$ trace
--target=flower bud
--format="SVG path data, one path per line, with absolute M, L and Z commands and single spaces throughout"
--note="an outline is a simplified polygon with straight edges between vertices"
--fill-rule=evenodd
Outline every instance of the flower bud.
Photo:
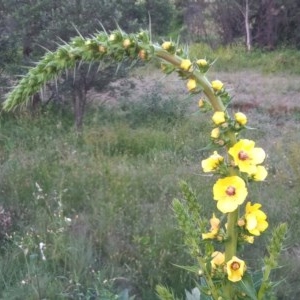
M 191 69 L 192 64 L 190 60 L 188 59 L 184 59 L 181 61 L 180 68 L 183 69 L 185 71 L 189 71 L 190 67 Z
M 247 123 L 247 119 L 246 115 L 241 112 L 237 112 L 235 115 L 235 120 L 241 125 L 245 125 Z
M 213 122 L 217 125 L 219 125 L 225 122 L 226 121 L 225 116 L 225 112 L 223 111 L 216 111 L 212 117 Z
M 162 48 L 167 51 L 171 49 L 172 47 L 172 42 L 168 41 L 167 41 L 162 44 Z
M 198 103 L 198 107 L 201 108 L 204 106 L 204 101 L 201 97 L 201 99 L 199 99 Z
M 109 41 L 111 41 L 111 42 L 116 40 L 117 37 L 116 34 L 115 35 L 114 33 L 109 36 Z
M 239 227 L 242 227 L 246 225 L 244 224 L 246 224 L 244 219 L 239 219 L 237 223 Z
M 220 135 L 220 129 L 217 127 L 218 128 L 214 128 L 211 132 L 211 138 L 217 139 Z
M 222 90 L 222 89 L 224 85 L 220 80 L 215 80 L 211 82 L 211 83 L 213 90 L 217 92 Z
M 197 65 L 200 67 L 207 67 L 208 63 L 205 59 L 200 59 L 196 61 Z
M 99 49 L 98 47 L 99 51 L 99 52 L 104 53 L 106 53 L 107 50 L 106 47 L 102 46 L 104 45 L 99 45 Z
M 123 43 L 123 47 L 126 48 L 130 47 L 131 45 L 131 43 L 130 38 L 129 40 L 128 38 L 124 40 Z
M 147 58 L 147 52 L 143 49 L 141 49 L 138 54 L 139 58 L 142 60 L 148 59 Z
M 190 78 L 187 83 L 187 87 L 189 91 L 193 91 L 197 86 L 196 80 L 192 78 Z

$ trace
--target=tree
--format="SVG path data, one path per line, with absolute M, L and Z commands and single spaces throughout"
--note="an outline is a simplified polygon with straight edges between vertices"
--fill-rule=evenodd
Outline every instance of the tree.
M 36 61 L 45 53 L 45 49 L 51 50 L 57 47 L 57 43 L 62 44 L 69 41 L 71 37 L 80 34 L 83 36 L 87 36 L 97 28 L 101 30 L 103 26 L 108 31 L 116 26 L 116 23 L 125 30 L 130 31 L 135 31 L 142 27 L 148 27 L 149 20 L 148 13 L 151 15 L 153 34 L 165 34 L 169 28 L 172 21 L 172 12 L 173 6 L 170 1 L 154 0 L 139 1 L 133 0 L 117 1 L 119 0 L 91 0 L 87 1 L 81 0 L 60 1 L 56 0 L 2 0 L 0 11 L 4 17 L 0 22 L 0 29 L 5 31 L 6 35 L 1 35 L 0 42 L 0 60 L 10 64 L 15 55 L 7 56 L 11 53 L 20 53 L 19 64 L 32 65 L 32 61 Z M 68 94 L 73 100 L 73 107 L 76 127 L 80 130 L 88 90 L 97 84 L 103 89 L 103 85 L 93 79 L 96 77 L 93 74 L 98 66 L 94 68 L 90 68 L 90 72 L 81 71 L 77 64 L 74 79 L 68 77 L 64 84 L 74 92 Z M 111 74 L 108 78 L 112 80 L 118 76 L 112 76 L 116 72 L 109 68 Z M 42 100 L 35 94 L 35 102 L 36 104 Z M 76 82 L 76 84 L 70 84 L 70 82 Z M 105 79 L 102 80 L 107 83 Z M 21 70 L 17 73 L 20 74 Z
M 174 0 L 177 12 L 176 16 L 178 25 L 181 27 L 185 37 L 189 41 L 193 41 L 198 40 L 208 42 L 212 46 L 222 44 L 231 44 L 243 38 L 246 46 L 249 51 L 254 44 L 257 47 L 271 50 L 282 44 L 300 48 L 300 2 L 293 0 L 260 0 L 262 1 L 249 0 Z M 190 35 L 194 37 L 190 39 Z

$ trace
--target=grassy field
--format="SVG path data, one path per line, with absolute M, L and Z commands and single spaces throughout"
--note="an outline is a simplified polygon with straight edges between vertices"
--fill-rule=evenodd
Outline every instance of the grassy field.
M 192 263 L 182 244 L 182 238 L 177 229 L 171 206 L 172 199 L 181 197 L 179 185 L 180 180 L 186 180 L 197 194 L 209 218 L 214 208 L 211 192 L 212 179 L 201 172 L 200 161 L 209 153 L 204 149 L 208 143 L 211 126 L 209 113 L 205 116 L 197 110 L 197 97 L 186 96 L 184 83 L 174 77 L 163 78 L 151 69 L 140 69 L 128 83 L 114 85 L 114 95 L 90 95 L 94 100 L 86 115 L 84 130 L 80 136 L 74 132 L 72 115 L 55 107 L 34 118 L 24 115 L 20 117 L 2 116 L 0 140 L 1 181 L 0 200 L 2 207 L 0 214 L 0 254 L 0 299 L 116 299 L 115 294 L 121 292 L 125 300 L 127 292 L 139 299 L 151 300 L 156 298 L 154 290 L 156 284 L 161 283 L 173 287 L 178 296 L 194 286 L 193 277 L 173 265 L 188 265 Z M 298 156 L 300 141 L 299 78 L 294 74 L 265 74 L 252 68 L 247 70 L 243 68 L 229 73 L 224 62 L 224 69 L 217 73 L 212 72 L 208 77 L 222 79 L 234 94 L 232 111 L 241 110 L 248 115 L 250 126 L 256 129 L 246 132 L 246 138 L 255 138 L 258 146 L 262 146 L 268 154 L 267 162 L 269 173 L 267 181 L 251 187 L 250 200 L 262 202 L 268 214 L 271 229 L 282 221 L 289 223 L 289 234 L 282 257 L 281 268 L 274 273 L 274 279 L 284 281 L 278 288 L 278 299 L 299 299 L 300 293 L 299 277 L 300 259 L 299 234 L 300 230 L 299 211 L 299 201 L 300 160 Z M 270 233 L 260 239 L 251 253 L 245 252 L 245 258 L 250 257 L 252 266 L 259 265 Z

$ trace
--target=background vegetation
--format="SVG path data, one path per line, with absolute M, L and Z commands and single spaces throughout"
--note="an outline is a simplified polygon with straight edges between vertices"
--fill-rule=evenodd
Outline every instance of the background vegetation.
M 98 66 L 88 72 L 82 67 L 73 79 L 70 73 L 61 77 L 58 89 L 50 84 L 43 99 L 37 95 L 35 105 L 25 112 L 1 115 L 0 147 L 1 177 L 0 202 L 0 299 L 115 299 L 117 294 L 123 300 L 135 295 L 136 299 L 156 299 L 154 288 L 158 282 L 175 288 L 175 292 L 183 297 L 184 290 L 194 288 L 194 278 L 173 264 L 187 265 L 192 263 L 182 245 L 170 205 L 173 198 L 180 198 L 179 182 L 184 179 L 192 186 L 210 218 L 213 207 L 211 196 L 211 179 L 200 172 L 200 160 L 207 155 L 205 148 L 209 140 L 210 116 L 201 114 L 197 110 L 198 99 L 187 96 L 183 83 L 172 77 L 161 81 L 154 64 L 146 68 L 139 66 L 130 72 L 125 65 L 116 75 L 116 66 L 107 66 L 101 74 L 97 73 Z M 300 230 L 299 213 L 299 110 L 299 40 L 300 8 L 297 1 L 249 1 L 253 48 L 250 53 L 245 50 L 244 12 L 246 1 L 64 1 L 1 1 L 0 2 L 0 52 L 1 94 L 3 98 L 15 82 L 16 78 L 38 59 L 45 51 L 41 46 L 51 49 L 78 33 L 72 24 L 85 36 L 101 28 L 100 21 L 107 30 L 115 28 L 116 22 L 127 32 L 149 27 L 148 11 L 151 15 L 153 38 L 160 40 L 181 35 L 183 41 L 189 43 L 191 57 L 205 57 L 211 61 L 217 59 L 210 77 L 217 77 L 234 89 L 233 111 L 240 110 L 249 115 L 250 125 L 257 129 L 249 132 L 269 154 L 268 162 L 269 176 L 267 181 L 252 192 L 251 198 L 261 198 L 273 227 L 281 221 L 288 221 L 290 228 L 281 266 L 273 277 L 283 281 L 277 292 L 278 299 L 298 299 L 300 295 L 299 283 L 300 251 L 298 240 Z M 79 86 L 85 91 L 84 127 L 75 122 L 80 134 L 74 129 L 74 99 L 74 88 Z M 260 263 L 266 241 L 262 239 L 251 254 L 253 266 Z

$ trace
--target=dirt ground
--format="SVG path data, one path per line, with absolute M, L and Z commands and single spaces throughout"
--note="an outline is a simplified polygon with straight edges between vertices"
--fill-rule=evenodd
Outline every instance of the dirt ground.
M 218 79 L 224 82 L 227 89 L 234 98 L 232 102 L 235 105 L 242 102 L 246 109 L 251 109 L 255 108 L 268 110 L 270 114 L 281 114 L 300 109 L 300 85 L 299 76 L 272 74 L 263 74 L 259 72 L 251 71 L 242 71 L 233 73 L 210 73 L 206 76 L 211 80 Z M 175 73 L 167 76 L 163 74 L 158 70 L 148 69 L 143 69 L 139 75 L 134 74 L 126 80 L 122 79 L 111 84 L 110 92 L 104 95 L 104 100 L 113 100 L 118 98 L 124 93 L 124 89 L 131 92 L 131 97 L 137 98 L 159 86 L 162 92 L 171 95 L 178 95 L 187 96 L 187 90 L 185 86 L 186 82 L 180 79 Z
M 233 112 L 240 111 L 246 114 L 248 118 L 248 126 L 258 129 L 261 133 L 260 138 L 257 139 L 257 143 L 264 144 L 265 151 L 272 152 L 277 147 L 286 147 L 287 140 L 292 138 L 295 141 L 300 140 L 300 84 L 299 76 L 292 75 L 270 74 L 263 74 L 257 71 L 256 70 L 228 73 L 223 72 L 215 73 L 211 72 L 207 74 L 209 80 L 219 79 L 223 82 L 233 99 L 229 108 Z M 171 97 L 182 98 L 190 106 L 192 111 L 198 110 L 197 104 L 201 95 L 196 95 L 189 99 L 185 80 L 181 80 L 175 73 L 167 76 L 163 74 L 157 69 L 146 67 L 136 71 L 130 77 L 113 82 L 106 93 L 102 94 L 99 100 L 99 94 L 91 94 L 91 99 L 96 103 L 103 102 L 111 104 L 115 103 L 123 98 L 127 98 L 138 101 L 143 96 L 156 92 L 160 95 L 164 94 L 167 97 Z

